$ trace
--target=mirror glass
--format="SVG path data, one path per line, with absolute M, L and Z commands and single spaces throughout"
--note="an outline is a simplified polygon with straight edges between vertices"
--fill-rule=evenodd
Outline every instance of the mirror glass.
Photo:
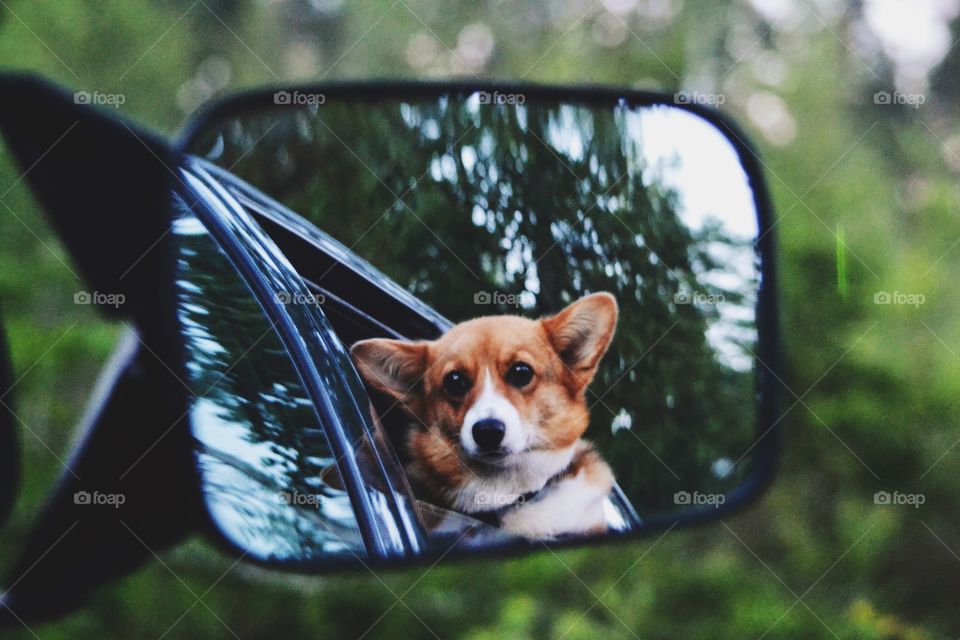
M 380 417 L 419 502 L 503 528 L 511 509 L 542 507 L 522 520 L 551 520 L 560 495 L 575 513 L 584 493 L 563 481 L 588 476 L 603 486 L 603 467 L 611 470 L 613 485 L 602 505 L 606 526 L 588 531 L 624 532 L 666 526 L 685 516 L 718 514 L 751 484 L 763 463 L 764 403 L 773 400 L 757 383 L 765 378 L 766 330 L 757 319 L 765 265 L 757 240 L 762 234 L 753 186 L 760 177 L 749 175 L 732 140 L 698 110 L 648 98 L 565 97 L 547 92 L 454 91 L 427 88 L 416 91 L 284 91 L 217 110 L 189 136 L 188 151 L 226 170 L 317 227 L 455 324 L 486 315 L 513 314 L 533 319 L 551 316 L 589 293 L 609 292 L 619 307 L 615 334 L 582 396 L 537 346 L 521 353 L 536 374 L 573 398 L 552 404 L 564 416 L 544 416 L 546 382 L 526 390 L 510 382 L 512 361 L 495 364 L 489 388 L 501 390 L 490 409 L 469 415 L 471 420 L 494 419 L 487 434 L 449 420 L 467 420 L 445 380 L 426 372 L 406 390 L 423 396 L 408 402 L 391 396 L 364 374 L 373 402 L 391 415 Z M 595 453 L 562 462 L 548 450 L 506 463 L 474 456 L 481 439 L 510 439 L 511 419 L 532 433 L 585 408 L 590 425 L 582 435 Z M 451 498 L 463 472 L 422 474 L 429 447 L 415 446 L 411 431 L 435 430 L 467 471 L 495 487 L 482 509 Z M 605 311 L 591 305 L 547 340 L 568 371 L 585 366 Z M 469 383 L 462 402 L 475 404 L 482 388 L 475 350 L 499 353 L 502 345 L 519 339 L 508 324 L 481 347 L 464 345 L 458 364 Z M 548 538 L 557 539 L 589 529 L 565 522 Z M 538 491 L 516 478 L 530 473 L 548 482 Z M 370 330 L 363 338 L 396 337 Z M 347 349 L 359 336 L 342 334 Z M 546 442 L 529 436 L 519 446 Z M 418 416 L 404 409 L 418 403 Z

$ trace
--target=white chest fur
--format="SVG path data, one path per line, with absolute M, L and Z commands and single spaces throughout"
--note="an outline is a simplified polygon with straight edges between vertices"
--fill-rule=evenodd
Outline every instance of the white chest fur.
M 501 527 L 510 532 L 527 538 L 538 539 L 548 539 L 564 534 L 595 532 L 606 528 L 606 521 L 603 505 L 609 491 L 609 486 L 601 486 L 589 481 L 584 470 L 577 474 L 561 480 L 552 485 L 534 501 L 519 506 L 506 512 L 502 517 Z

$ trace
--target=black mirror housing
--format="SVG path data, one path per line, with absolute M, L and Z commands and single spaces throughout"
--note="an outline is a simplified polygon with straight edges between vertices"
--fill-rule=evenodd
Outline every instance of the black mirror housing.
M 66 468 L 5 582 L 15 586 L 2 594 L 0 625 L 45 618 L 75 607 L 95 586 L 122 575 L 183 538 L 197 523 L 196 483 L 185 420 L 187 404 L 183 386 L 180 339 L 173 303 L 169 200 L 176 155 L 162 138 L 77 100 L 70 93 L 32 76 L 0 75 L 0 132 L 82 278 L 85 293 L 106 317 L 128 322 L 132 326 L 91 400 L 86 422 Z M 123 495 L 123 504 L 114 509 L 84 505 L 83 494 L 95 491 Z M 0 467 L 0 492 L 9 491 L 16 466 Z M 0 429 L 1 448 L 14 437 Z

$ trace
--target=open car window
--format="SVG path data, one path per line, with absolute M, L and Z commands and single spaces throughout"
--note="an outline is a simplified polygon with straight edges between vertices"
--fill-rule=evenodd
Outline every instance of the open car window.
M 228 540 L 265 560 L 280 561 L 289 558 L 322 560 L 347 554 L 361 557 L 366 552 L 353 507 L 315 407 L 270 318 L 233 263 L 181 197 L 175 196 L 176 217 L 173 228 L 179 250 L 177 268 L 178 313 L 186 346 L 186 364 L 193 401 L 190 414 L 198 464 L 204 479 L 205 500 L 213 520 Z M 467 546 L 502 541 L 509 537 L 489 524 L 409 497 L 409 503 L 434 544 Z M 377 460 L 396 458 L 392 446 L 381 438 L 371 438 L 358 446 L 363 478 L 374 490 L 383 493 L 382 478 L 376 473 Z M 307 301 L 290 299 L 286 304 L 301 305 Z
M 338 337 L 347 347 L 360 340 L 384 336 L 410 340 L 433 338 L 452 326 L 451 322 L 379 271 L 375 267 L 307 220 L 231 174 L 197 160 L 211 171 L 224 186 L 261 225 L 282 250 L 318 300 L 322 299 L 325 313 Z M 508 536 L 489 532 L 496 526 L 417 499 L 416 507 L 428 533 L 439 542 L 451 535 L 461 537 L 464 545 L 503 541 Z M 380 432 L 384 437 L 377 439 L 378 455 L 388 460 L 402 459 L 409 421 L 394 404 L 374 395 L 372 401 L 379 417 Z M 642 527 L 642 520 L 620 487 L 616 484 L 603 505 L 609 531 L 623 533 Z M 368 291 L 362 291 L 360 281 L 373 287 Z

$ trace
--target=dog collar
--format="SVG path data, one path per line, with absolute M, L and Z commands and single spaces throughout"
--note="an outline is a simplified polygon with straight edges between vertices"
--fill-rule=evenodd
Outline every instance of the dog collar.
M 569 465 L 549 478 L 539 489 L 519 495 L 514 501 L 510 503 L 491 510 L 472 512 L 468 514 L 470 517 L 496 527 L 500 527 L 502 522 L 503 515 L 510 510 L 529 503 L 536 501 L 542 492 L 568 474 L 574 465 L 573 460 Z

